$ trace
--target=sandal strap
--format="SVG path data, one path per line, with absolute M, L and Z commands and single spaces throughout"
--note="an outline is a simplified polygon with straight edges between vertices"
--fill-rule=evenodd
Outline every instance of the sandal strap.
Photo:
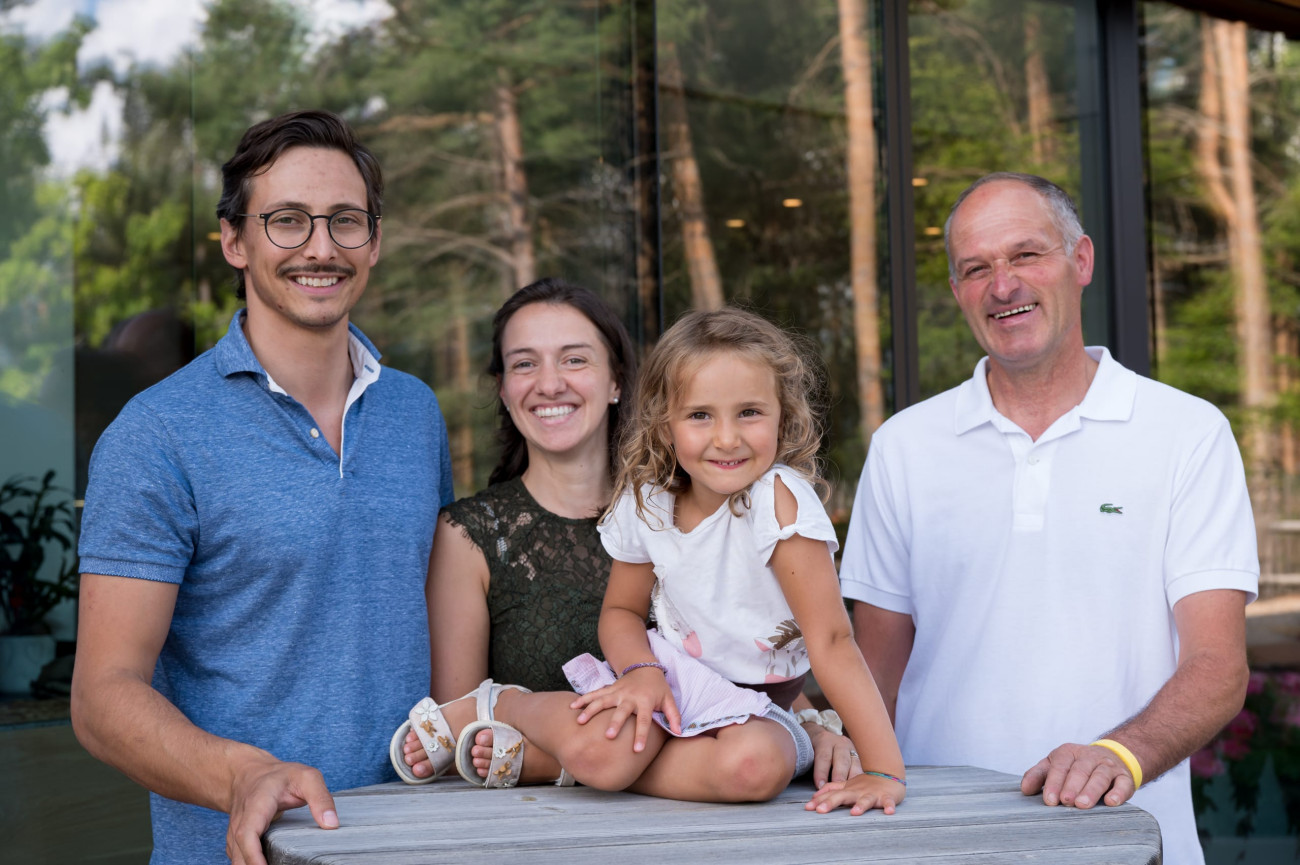
M 434 769 L 433 777 L 438 777 L 446 773 L 454 764 L 455 737 L 450 726 L 441 711 L 441 707 L 427 696 L 414 706 L 409 713 L 410 723 L 425 750 Z
M 532 693 L 530 689 L 518 685 L 508 684 L 495 684 L 492 679 L 488 678 L 481 683 L 475 693 L 476 703 L 476 715 L 479 721 L 494 721 L 494 709 L 502 691 L 506 689 L 513 689 L 525 693 Z
M 481 787 L 492 789 L 509 788 L 517 785 L 522 771 L 524 738 L 518 730 L 508 724 L 492 720 L 480 720 L 467 725 L 462 731 L 456 745 L 455 761 L 458 772 L 466 781 Z M 491 729 L 493 736 L 493 747 L 487 778 L 479 777 L 473 765 L 470 755 L 477 732 L 483 729 Z

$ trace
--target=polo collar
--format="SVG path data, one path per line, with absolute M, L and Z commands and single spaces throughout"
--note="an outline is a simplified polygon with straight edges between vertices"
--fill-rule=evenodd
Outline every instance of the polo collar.
M 244 372 L 265 377 L 269 388 L 275 392 L 284 393 L 259 362 L 247 340 L 243 326 L 246 309 L 241 309 L 233 316 L 226 335 L 218 342 L 213 351 L 217 371 L 225 377 Z M 379 378 L 381 368 L 379 362 L 380 354 L 376 348 L 355 325 L 349 322 L 349 356 L 356 381 L 368 384 Z
M 1086 419 L 1100 421 L 1126 421 L 1131 417 L 1137 390 L 1137 375 L 1114 360 L 1105 346 L 1091 346 L 1084 349 L 1099 365 L 1083 401 L 1054 424 L 1054 428 L 1073 414 L 1077 420 L 1067 422 L 1067 426 L 1077 426 L 1079 420 Z M 988 422 L 1005 432 L 1014 426 L 995 409 L 989 390 L 987 379 L 988 358 L 984 357 L 977 364 L 971 378 L 959 386 L 955 408 L 955 434 L 962 435 Z

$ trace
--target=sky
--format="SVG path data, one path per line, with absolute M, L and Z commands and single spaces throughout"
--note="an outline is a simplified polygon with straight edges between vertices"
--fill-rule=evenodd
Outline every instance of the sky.
M 196 40 L 206 19 L 205 3 L 198 0 L 35 0 L 0 14 L 0 32 L 18 32 L 34 40 L 43 40 L 66 29 L 78 13 L 95 19 L 96 27 L 86 38 L 77 59 L 81 69 L 106 60 L 120 74 L 134 63 L 166 65 Z M 45 137 L 52 156 L 51 172 L 56 176 L 69 176 L 79 168 L 106 169 L 115 158 L 122 125 L 122 102 L 109 83 L 101 83 L 94 91 L 91 103 L 85 110 L 67 104 L 67 91 L 55 90 L 46 94 L 43 104 L 49 110 Z M 310 11 L 309 20 L 315 24 L 314 37 L 322 42 L 341 32 L 387 17 L 392 11 L 385 0 L 287 0 L 294 5 Z

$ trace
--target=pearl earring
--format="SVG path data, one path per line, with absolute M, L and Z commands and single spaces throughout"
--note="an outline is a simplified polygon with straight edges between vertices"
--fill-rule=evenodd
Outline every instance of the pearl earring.
M 616 396 L 612 398 L 610 402 L 614 405 L 618 405 L 620 401 L 620 397 Z

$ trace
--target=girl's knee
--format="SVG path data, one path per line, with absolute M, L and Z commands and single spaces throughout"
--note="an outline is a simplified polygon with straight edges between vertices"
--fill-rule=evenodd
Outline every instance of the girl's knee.
M 640 777 L 644 767 L 630 765 L 630 760 L 618 759 L 611 749 L 587 746 L 573 749 L 563 760 L 564 768 L 582 785 L 605 791 L 620 791 L 625 789 Z
M 783 792 L 790 782 L 794 767 L 794 750 L 792 742 L 788 747 L 777 737 L 757 737 L 738 748 L 721 749 L 717 769 L 721 795 L 728 801 L 768 801 Z
M 584 726 L 578 727 L 559 755 L 563 766 L 582 785 L 606 791 L 625 790 L 639 778 L 662 743 L 652 732 L 645 751 L 638 753 L 632 751 L 630 722 L 625 726 L 624 734 L 613 740 L 608 739 L 603 732 L 607 726 L 598 717 Z

